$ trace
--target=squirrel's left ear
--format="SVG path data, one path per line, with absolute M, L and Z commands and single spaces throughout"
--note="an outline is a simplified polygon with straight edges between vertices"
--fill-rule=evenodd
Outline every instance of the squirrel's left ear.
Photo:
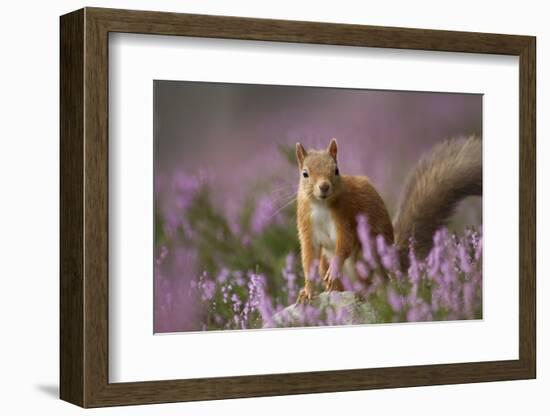
M 329 145 L 327 150 L 328 152 L 334 159 L 335 161 L 337 158 L 337 152 L 338 148 L 336 139 L 334 138 L 332 138 Z
M 297 142 L 296 145 L 296 155 L 298 163 L 300 169 L 302 169 L 304 160 L 307 155 L 307 152 L 300 142 Z

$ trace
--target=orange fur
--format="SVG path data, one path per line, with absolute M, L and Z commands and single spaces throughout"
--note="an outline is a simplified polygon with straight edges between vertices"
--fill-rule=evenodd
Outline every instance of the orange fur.
M 343 290 L 339 277 L 345 261 L 356 256 L 360 246 L 356 230 L 356 219 L 359 214 L 367 214 L 373 235 L 382 234 L 389 244 L 394 242 L 393 229 L 389 213 L 382 199 L 367 177 L 339 175 L 337 168 L 337 147 L 336 140 L 332 139 L 327 151 L 306 151 L 298 142 L 296 152 L 301 175 L 297 201 L 297 221 L 305 283 L 304 289 L 300 292 L 299 301 L 310 300 L 314 292 L 311 277 L 315 261 L 319 261 L 319 269 L 327 290 Z M 320 228 L 329 227 L 323 215 L 330 215 L 325 218 L 333 223 L 335 235 L 330 230 L 322 235 L 325 241 L 320 241 L 316 236 Z M 312 219 L 316 212 L 320 213 L 320 219 L 314 224 Z M 333 253 L 331 258 L 326 257 L 329 251 Z

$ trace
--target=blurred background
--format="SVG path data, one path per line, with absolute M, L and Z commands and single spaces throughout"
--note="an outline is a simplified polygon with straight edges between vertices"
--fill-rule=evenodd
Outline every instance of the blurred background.
M 251 273 L 261 273 L 267 281 L 267 291 L 278 304 L 290 304 L 302 280 L 295 220 L 295 196 L 299 175 L 294 154 L 295 143 L 300 140 L 306 148 L 326 148 L 331 137 L 337 137 L 339 145 L 339 168 L 342 174 L 367 175 L 382 195 L 393 217 L 406 176 L 424 152 L 446 138 L 482 133 L 482 95 L 472 94 L 364 90 L 329 88 L 167 81 L 154 81 L 155 203 L 155 333 L 213 329 L 234 329 L 235 302 L 223 302 L 222 286 L 233 282 L 232 289 L 243 304 L 248 296 L 247 282 Z M 450 227 L 459 231 L 470 225 L 480 226 L 482 217 L 480 198 L 463 202 Z

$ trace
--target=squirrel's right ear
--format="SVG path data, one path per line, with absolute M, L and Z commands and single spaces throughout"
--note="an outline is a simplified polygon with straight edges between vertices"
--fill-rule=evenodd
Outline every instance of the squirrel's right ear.
M 304 160 L 307 155 L 307 152 L 300 142 L 297 142 L 296 145 L 296 155 L 299 167 L 302 169 Z
M 327 150 L 334 160 L 336 161 L 337 157 L 338 146 L 335 138 L 332 138 L 330 142 Z

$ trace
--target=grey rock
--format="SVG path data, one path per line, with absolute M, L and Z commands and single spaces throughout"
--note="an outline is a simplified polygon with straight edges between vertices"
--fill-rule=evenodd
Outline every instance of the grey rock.
M 287 307 L 274 315 L 271 322 L 264 322 L 264 327 L 296 327 L 330 325 L 349 325 L 370 324 L 378 322 L 375 310 L 371 304 L 353 292 L 348 291 L 346 292 L 323 292 L 313 298 L 311 302 L 305 305 L 299 304 L 294 304 Z

